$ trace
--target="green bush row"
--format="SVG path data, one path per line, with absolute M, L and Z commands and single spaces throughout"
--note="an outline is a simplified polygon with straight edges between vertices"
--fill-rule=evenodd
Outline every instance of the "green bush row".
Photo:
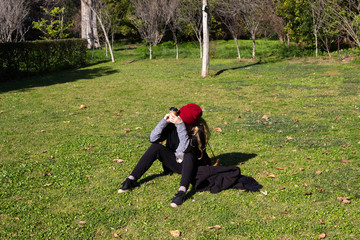
M 5 80 L 32 75 L 39 73 L 55 71 L 63 69 L 74 68 L 84 65 L 86 61 L 86 57 L 87 43 L 85 39 L 61 39 L 63 40 L 38 41 L 10 43 L 0 43 L 0 79 Z

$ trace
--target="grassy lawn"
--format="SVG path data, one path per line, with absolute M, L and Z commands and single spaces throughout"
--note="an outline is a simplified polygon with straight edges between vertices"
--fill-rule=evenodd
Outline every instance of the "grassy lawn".
M 193 58 L 186 58 L 184 49 L 179 60 L 171 59 L 172 51 L 166 55 L 160 47 L 154 51 L 167 57 L 146 60 L 146 49 L 137 46 L 119 45 L 116 49 L 117 63 L 104 62 L 76 70 L 60 72 L 10 83 L 0 83 L 0 239 L 172 239 L 171 231 L 180 230 L 180 239 L 296 239 L 360 239 L 360 192 L 360 124 L 360 64 L 308 59 L 281 60 L 270 51 L 258 51 L 262 61 L 221 59 L 221 47 L 231 47 L 230 43 L 219 43 L 210 64 L 210 78 L 200 78 L 201 62 L 197 57 L 196 45 Z M 204 110 L 204 116 L 212 130 L 211 146 L 223 165 L 238 165 L 244 175 L 253 177 L 264 187 L 257 194 L 230 189 L 214 195 L 208 192 L 192 193 L 181 207 L 174 209 L 170 207 L 171 199 L 178 189 L 180 175 L 157 176 L 162 170 L 160 162 L 155 163 L 140 181 L 142 186 L 129 193 L 118 195 L 117 190 L 149 145 L 148 137 L 150 132 L 171 106 L 179 107 L 191 102 L 199 104 Z M 119 164 L 114 159 L 125 160 Z

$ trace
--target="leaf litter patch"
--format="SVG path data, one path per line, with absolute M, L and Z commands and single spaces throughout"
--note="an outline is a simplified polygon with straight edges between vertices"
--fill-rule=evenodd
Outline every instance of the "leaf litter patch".
M 293 145 L 303 148 L 328 148 L 328 147 L 348 144 L 345 140 L 340 141 L 332 137 L 328 134 L 330 129 L 329 126 L 323 124 L 306 122 L 298 119 L 291 119 L 286 117 L 262 115 L 263 114 L 251 114 L 246 117 L 245 121 L 241 122 L 242 127 L 248 130 L 256 131 L 265 134 L 271 134 L 272 138 L 267 138 L 267 144 L 278 147 L 281 147 L 287 145 Z
M 303 133 L 326 132 L 328 131 L 328 126 L 320 124 L 304 122 L 296 118 L 292 119 L 286 117 L 274 116 L 270 116 L 262 114 L 252 114 L 247 116 L 244 122 L 242 122 L 242 126 L 246 129 L 250 130 L 254 130 L 262 133 L 279 134 L 286 134 Z

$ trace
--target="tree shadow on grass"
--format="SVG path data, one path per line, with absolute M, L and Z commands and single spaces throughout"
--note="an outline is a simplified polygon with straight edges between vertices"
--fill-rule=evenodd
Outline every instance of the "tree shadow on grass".
M 262 63 L 260 59 L 258 62 L 242 66 L 235 67 L 223 69 L 215 73 L 214 76 L 218 76 L 226 71 L 231 70 L 237 70 L 243 68 L 245 68 L 260 64 L 264 64 L 263 61 Z
M 114 70 L 113 68 L 104 66 L 105 67 L 97 67 L 89 69 L 88 68 L 84 69 L 80 69 L 64 71 L 52 73 L 47 75 L 37 76 L 30 77 L 12 81 L 0 82 L 0 93 L 17 90 L 23 91 L 27 91 L 31 88 L 36 87 L 51 86 L 49 85 L 59 84 L 76 81 L 82 79 L 94 79 L 98 77 L 110 75 L 118 73 L 118 70 Z
M 220 158 L 220 165 L 225 166 L 229 166 L 242 164 L 251 159 L 256 157 L 257 155 L 253 153 L 247 154 L 249 153 L 233 152 L 231 153 L 225 153 L 218 156 L 217 157 L 219 160 Z

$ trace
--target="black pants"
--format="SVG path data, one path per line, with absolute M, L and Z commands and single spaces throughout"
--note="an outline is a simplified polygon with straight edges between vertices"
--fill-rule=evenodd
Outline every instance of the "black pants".
M 138 163 L 132 172 L 131 175 L 137 179 L 141 178 L 141 177 L 151 166 L 155 160 L 159 159 L 162 163 L 164 170 L 170 170 L 174 172 L 178 173 L 182 175 L 181 179 L 180 186 L 184 186 L 187 190 L 191 182 L 195 179 L 195 175 L 197 167 L 197 160 L 193 153 L 184 153 L 184 157 L 182 163 L 178 163 L 175 156 L 174 152 L 162 145 L 157 143 L 153 143 L 144 154 L 140 159 Z

